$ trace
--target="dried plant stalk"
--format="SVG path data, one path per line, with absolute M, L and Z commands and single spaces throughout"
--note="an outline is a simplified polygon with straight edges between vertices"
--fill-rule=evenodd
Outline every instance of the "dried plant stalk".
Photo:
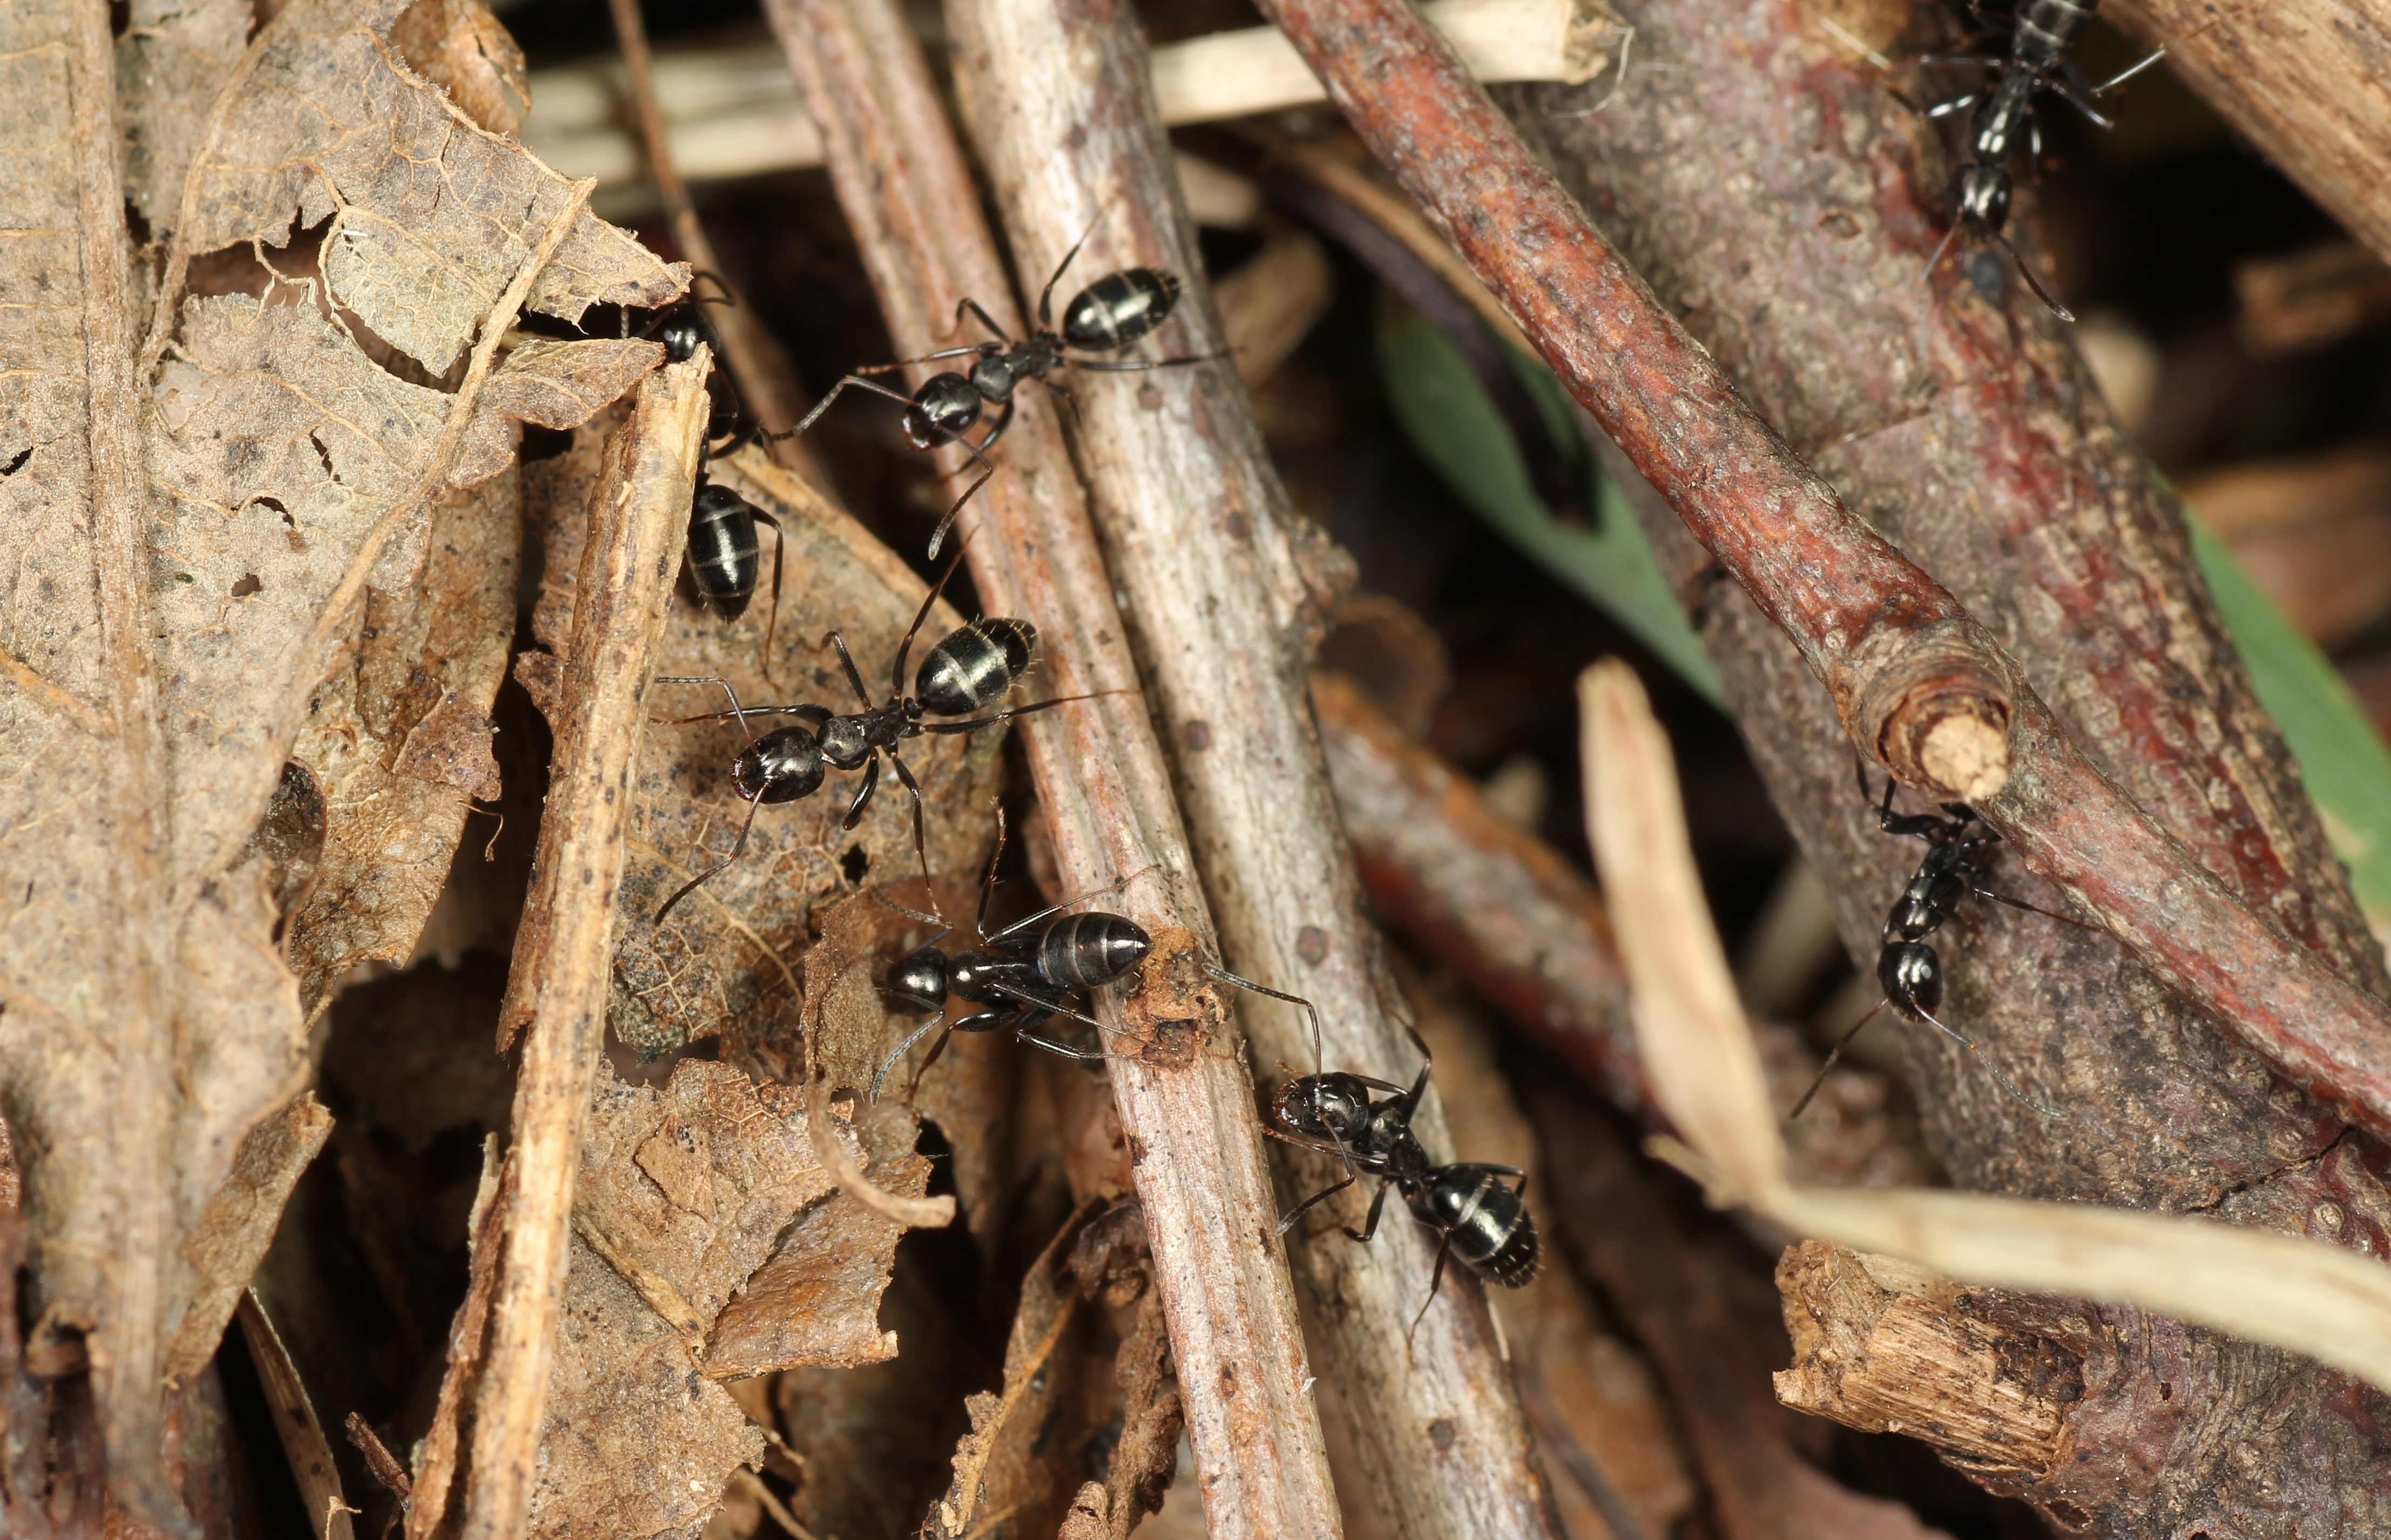
M 974 576 L 986 608 L 1030 618 L 1042 631 L 1047 687 L 1054 695 L 1118 692 L 1032 718 L 1024 731 L 1065 888 L 1075 896 L 1126 883 L 1110 906 L 1144 925 L 1157 941 L 1133 998 L 1101 990 L 1097 1009 L 1118 1031 L 1112 1078 L 1122 1127 L 1128 1139 L 1213 1534 L 1335 1535 L 1339 1527 L 1287 1273 L 1268 1223 L 1273 1203 L 1244 1048 L 1196 964 L 1214 945 L 1165 764 L 1139 695 L 1122 620 L 1050 406 L 1026 392 L 1003 448 L 1005 465 L 965 515 Z M 911 356 L 952 343 L 957 302 L 970 296 L 1018 333 L 1011 290 L 918 46 L 896 7 L 880 0 L 776 0 L 769 11 L 828 148 L 833 176 L 898 350 Z
M 2333 1245 L 2179 1216 L 1922 1189 L 1868 1191 L 1795 1186 L 1788 1181 L 1786 1150 L 1693 862 L 1673 758 L 1632 669 L 1612 660 L 1590 668 L 1581 684 L 1587 815 L 1604 886 L 1613 899 L 1622 955 L 1632 983 L 1637 1035 L 1659 1097 L 1685 1143 L 1656 1137 L 1655 1151 L 1699 1177 L 1718 1204 L 1743 1204 L 1793 1230 L 1911 1261 L 1968 1282 L 2122 1301 L 2307 1353 L 2391 1389 L 2391 1270 Z
M 1079 373 L 1069 383 L 1079 407 L 1079 456 L 1169 738 L 1229 965 L 1248 978 L 1312 999 L 1323 1015 L 1327 1066 L 1402 1081 L 1418 1055 L 1382 1002 L 1378 951 L 1310 712 L 1307 675 L 1326 613 L 1351 576 L 1344 561 L 1287 502 L 1230 362 L 1222 361 L 1123 374 Z M 1108 272 L 1139 265 L 1164 268 L 1189 284 L 1174 322 L 1135 354 L 1217 355 L 1222 346 L 1153 98 L 1148 56 L 1132 10 L 1110 0 L 959 0 L 947 10 L 960 96 L 1005 214 L 1019 271 L 1040 282 L 1085 235 L 1058 300 Z M 1357 1186 L 1347 1208 L 1321 1212 L 1290 1253 L 1310 1293 L 1324 1364 L 1349 1406 L 1363 1471 L 1402 1535 L 1550 1535 L 1558 1528 L 1480 1292 L 1453 1277 L 1412 1338 L 1436 1246 L 1425 1229 L 1390 1223 L 1364 1249 L 1335 1234 L 1360 1218 L 1365 1194 Z M 1313 1068 L 1310 1020 L 1294 1007 L 1256 1000 L 1239 1007 L 1262 1062 Z M 1324 1182 L 1324 1161 L 1289 1158 L 1290 1185 L 1304 1192 Z M 1468 1448 L 1473 1479 L 1452 1481 L 1437 1446 Z M 1451 1150 L 1439 1108 L 1416 1124 L 1432 1150 Z
M 631 770 L 646 720 L 649 675 L 679 560 L 707 412 L 707 350 L 643 381 L 630 421 L 613 438 L 575 589 L 571 648 L 562 662 L 562 709 L 537 857 L 501 1016 L 501 1050 L 527 1030 L 517 1082 L 511 1145 L 487 1220 L 480 1213 L 472 1289 L 489 1321 L 481 1352 L 453 1352 L 441 1396 L 447 1447 L 463 1436 L 462 1404 L 471 1398 L 470 1438 L 458 1533 L 471 1540 L 498 1540 L 522 1534 L 526 1520 L 567 1249 L 585 1115 L 603 1042 L 616 889 L 622 874 Z M 428 1540 L 446 1515 L 448 1475 L 426 1469 L 408 1516 L 409 1540 Z

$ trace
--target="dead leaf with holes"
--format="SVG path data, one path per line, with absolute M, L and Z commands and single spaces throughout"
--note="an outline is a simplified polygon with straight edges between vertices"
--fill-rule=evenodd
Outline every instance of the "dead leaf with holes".
M 664 900 L 734 849 L 750 809 L 730 783 L 730 767 L 747 741 L 792 723 L 789 717 L 677 722 L 729 710 L 725 683 L 744 707 L 817 703 L 837 713 L 859 708 L 825 636 L 840 631 L 872 691 L 885 692 L 898 641 L 918 612 L 927 586 L 882 544 L 799 478 L 751 450 L 708 468 L 712 479 L 737 491 L 778 522 L 785 549 L 772 680 L 761 666 L 770 612 L 775 534 L 760 529 L 762 577 L 746 614 L 731 623 L 697 605 L 684 582 L 659 650 L 658 676 L 718 679 L 723 684 L 659 684 L 651 695 L 659 719 L 642 743 L 615 951 L 616 993 L 609 1022 L 622 1040 L 650 1056 L 703 1038 L 724 1036 L 746 1050 L 784 1053 L 762 1062 L 793 1078 L 798 1066 L 784 1054 L 798 1003 L 797 982 L 819 907 L 873 886 L 917 908 L 924 904 L 912 839 L 911 799 L 888 774 L 858 829 L 840 828 L 859 778 L 834 770 L 812 796 L 756 809 L 743 853 L 656 923 Z M 911 739 L 903 751 L 923 788 L 929 861 L 936 874 L 976 873 L 992 839 L 1002 731 Z M 569 491 L 553 503 L 534 503 L 530 525 L 548 547 L 534 635 L 553 650 L 569 622 L 579 511 Z M 927 616 L 911 652 L 911 668 L 962 619 L 943 602 Z M 535 482 L 585 484 L 562 462 L 587 453 L 582 432 L 571 456 L 542 463 Z M 518 667 L 537 699 L 542 656 L 530 654 Z
M 504 490 L 434 508 L 441 488 L 503 472 L 505 456 L 464 452 L 622 368 L 621 343 L 562 343 L 508 368 L 503 346 L 523 308 L 575 321 L 591 303 L 665 304 L 684 278 L 585 209 L 586 191 L 485 130 L 404 65 L 387 37 L 398 0 L 299 0 L 248 40 L 245 7 L 134 8 L 126 39 L 111 39 L 105 7 L 32 0 L 0 16 L 0 97 L 11 106 L 0 239 L 0 537 L 14 554 L 0 602 L 0 887 L 10 943 L 0 955 L 0 1094 L 20 1120 L 41 1343 L 87 1336 L 114 1497 L 131 1518 L 173 1525 L 178 1505 L 161 1460 L 167 1351 L 219 1334 L 226 1280 L 254 1266 L 254 1204 L 230 1231 L 209 1218 L 244 1144 L 306 1076 L 298 961 L 318 985 L 351 950 L 404 956 L 433 884 L 394 882 L 377 933 L 285 955 L 279 934 L 297 839 L 251 844 L 304 728 L 354 712 L 360 780 L 332 775 L 325 828 L 406 780 L 457 804 L 484 779 L 472 747 L 495 679 L 492 574 L 437 576 L 445 556 L 482 562 L 489 548 L 442 531 L 504 523 Z M 327 837 L 314 881 L 374 861 L 444 871 L 436 851 Z M 135 266 L 123 237 L 128 204 L 163 243 L 162 267 Z M 252 292 L 191 280 L 223 253 L 257 265 Z M 444 583 L 433 605 L 396 599 Z

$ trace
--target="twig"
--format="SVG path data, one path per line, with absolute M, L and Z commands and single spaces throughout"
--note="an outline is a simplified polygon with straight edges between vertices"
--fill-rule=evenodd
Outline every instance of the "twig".
M 1098 1003 L 1119 1050 L 1142 1054 L 1112 1065 L 1115 1099 L 1131 1149 L 1213 1534 L 1335 1535 L 1338 1522 L 1287 1274 L 1271 1236 L 1272 1194 L 1243 1047 L 1196 963 L 1213 942 L 1164 761 L 1152 731 L 1106 573 L 1048 401 L 1026 395 L 1004 444 L 1002 471 L 972 505 L 970 559 L 985 607 L 1030 618 L 1041 628 L 1053 694 L 1123 691 L 1031 718 L 1024 734 L 1065 886 L 1080 893 L 1130 878 L 1118 907 L 1156 937 L 1138 993 L 1124 1001 L 1105 990 Z M 773 0 L 769 11 L 828 147 L 833 176 L 898 350 L 910 356 L 950 342 L 957 301 L 969 295 L 1017 330 L 1018 316 L 960 152 L 916 43 L 896 8 L 881 0 Z
M 2379 65 L 2391 43 L 2391 17 L 2376 6 L 2313 0 L 2119 0 L 2114 18 L 2151 46 L 2169 45 L 2169 62 L 2229 123 L 2380 257 L 2391 262 L 2391 193 L 2380 170 L 2391 158 L 2391 83 Z
M 1394 924 L 1618 1106 L 1648 1123 L 1654 1105 L 1629 1022 L 1626 987 L 1604 904 L 1591 883 L 1534 835 L 1495 816 L 1466 776 L 1415 744 L 1342 677 L 1324 671 L 1313 678 L 1313 695 L 1341 815 L 1373 904 Z
M 1435 36 L 1393 0 L 1269 0 L 1268 5 L 1365 139 L 1497 293 L 1565 383 L 1771 620 L 1788 633 L 1830 694 L 1850 736 L 1904 781 L 1940 801 L 1967 801 L 2160 976 L 2294 1081 L 2380 1132 L 2391 1133 L 2391 1012 L 2241 899 L 2121 794 L 2071 743 L 2011 660 L 1948 592 L 1845 510 L 1651 294 Z
M 351 1540 L 354 1531 L 347 1517 L 359 1511 L 347 1506 L 326 1431 L 294 1362 L 253 1288 L 242 1290 L 235 1314 L 290 1468 L 291 1477 L 309 1510 L 325 1515 L 318 1531 L 323 1540 Z
M 675 161 L 655 90 L 653 58 L 638 0 L 608 0 L 628 78 L 629 93 L 640 136 L 645 167 L 656 186 L 681 252 L 695 273 L 709 274 L 729 304 L 706 306 L 707 317 L 722 344 L 725 361 L 749 410 L 769 433 L 782 433 L 797 420 L 799 403 L 791 398 L 795 383 L 785 356 L 732 290 L 707 237 Z M 796 452 L 797 441 L 779 440 L 770 448 Z M 703 287 L 693 282 L 691 300 L 704 304 Z
M 526 1521 L 549 1371 L 585 1115 L 603 1037 L 614 910 L 630 807 L 629 773 L 645 724 L 648 679 L 679 555 L 707 408 L 705 349 L 688 362 L 661 370 L 642 382 L 631 420 L 608 445 L 607 472 L 592 500 L 562 692 L 563 707 L 533 878 L 500 1020 L 501 1049 L 528 1025 L 518 1077 L 511 1143 L 489 1232 L 501 1249 L 490 1272 L 488 1336 L 477 1361 L 453 1355 L 446 1375 L 474 1383 L 459 1534 L 471 1540 L 512 1540 Z M 421 1540 L 448 1506 L 445 1494 L 422 1494 L 409 1514 L 408 1534 Z
M 1174 756 L 1228 964 L 1240 974 L 1314 1000 L 1325 1021 L 1328 1065 L 1392 1079 L 1413 1068 L 1416 1053 L 1381 1003 L 1377 951 L 1306 698 L 1311 654 L 1350 570 L 1287 502 L 1230 362 L 1220 361 L 1124 374 L 1082 373 L 1071 381 L 1082 424 L 1078 453 Z M 1109 270 L 1160 266 L 1190 283 L 1175 319 L 1144 355 L 1205 356 L 1221 352 L 1192 229 L 1177 206 L 1170 148 L 1156 114 L 1146 50 L 1132 10 L 1114 0 L 973 0 L 947 7 L 958 95 L 996 190 L 1024 281 L 1041 283 L 1083 234 L 1088 239 L 1059 288 L 1064 298 Z M 1404 1330 L 1421 1304 L 1434 1248 L 1419 1226 L 1391 1225 L 1365 1249 L 1325 1232 L 1296 1243 L 1290 1259 L 1310 1290 L 1325 1364 L 1351 1406 L 1361 1466 L 1402 1534 L 1415 1536 L 1546 1535 L 1558 1529 L 1480 1290 L 1445 1290 L 1413 1344 Z M 1315 1046 L 1302 1012 L 1260 1003 L 1239 1010 L 1260 1061 L 1312 1066 Z M 1472 1480 L 1448 1480 L 1427 1434 L 1440 1419 L 1471 1453 Z M 1420 1124 L 1433 1148 L 1450 1142 L 1435 1117 Z M 1299 1181 L 1317 1175 L 1316 1162 L 1292 1159 Z

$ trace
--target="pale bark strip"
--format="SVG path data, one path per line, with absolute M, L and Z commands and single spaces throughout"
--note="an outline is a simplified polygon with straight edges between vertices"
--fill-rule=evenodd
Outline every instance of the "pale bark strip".
M 1157 940 L 1135 997 L 1098 990 L 1097 1014 L 1126 1030 L 1113 1042 L 1125 1054 L 1145 1040 L 1145 1059 L 1113 1064 L 1114 1096 L 1131 1147 L 1212 1534 L 1329 1537 L 1341 1532 L 1286 1268 L 1273 1234 L 1274 1209 L 1243 1044 L 1194 965 L 1193 949 L 1210 952 L 1209 921 L 1103 562 L 1048 399 L 1027 390 L 1002 449 L 1002 467 L 963 518 L 974 575 L 987 611 L 1030 618 L 1043 634 L 1040 693 L 1127 691 L 1028 718 L 1024 732 L 1067 897 L 1131 879 L 1105 906 L 1142 923 Z M 774 0 L 768 9 L 827 145 L 833 175 L 900 354 L 952 344 L 956 301 L 969 295 L 1018 332 L 1018 312 L 935 87 L 902 16 L 884 0 Z M 941 808 L 933 817 L 981 816 Z
M 2391 78 L 2382 63 L 2391 48 L 2391 11 L 2362 0 L 2251 0 L 2227 6 L 2211 0 L 2119 0 L 2112 19 L 2153 47 L 2169 45 L 2169 63 L 2224 119 L 2386 263 L 2391 261 L 2391 184 L 2383 172 L 2391 160 Z M 2134 111 L 2130 85 L 2121 110 Z
M 115 754 L 100 795 L 109 806 L 110 897 L 122 926 L 114 978 L 119 1006 L 110 1069 L 122 1116 L 114 1146 L 120 1249 L 107 1272 L 106 1314 L 89 1343 L 113 1495 L 130 1515 L 178 1534 L 188 1523 L 162 1469 L 162 1324 L 170 1196 L 164 1163 L 178 1104 L 173 1078 L 174 1036 L 166 977 L 172 937 L 162 922 L 167 835 L 164 798 L 170 783 L 151 655 L 146 527 L 148 481 L 136 380 L 123 191 L 118 166 L 114 47 L 105 6 L 69 4 L 68 54 L 75 144 L 88 400 L 90 498 L 104 650 L 115 714 Z
M 1230 360 L 1132 373 L 1073 375 L 1067 382 L 1081 407 L 1079 454 L 1169 742 L 1229 966 L 1258 982 L 1311 998 L 1322 1012 L 1327 1067 L 1407 1083 L 1420 1055 L 1382 1002 L 1378 949 L 1311 714 L 1307 681 L 1314 644 L 1349 569 L 1286 498 Z M 961 99 L 997 190 L 1024 282 L 1040 285 L 1083 233 L 1089 238 L 1055 291 L 1057 306 L 1102 274 L 1136 265 L 1165 268 L 1189 285 L 1172 320 L 1123 358 L 1209 355 L 1223 346 L 1153 98 L 1149 58 L 1132 11 L 1112 0 L 951 0 L 947 12 Z M 1334 1231 L 1362 1219 L 1368 1186 L 1293 1235 L 1290 1260 L 1310 1291 L 1325 1363 L 1351 1407 L 1362 1469 L 1398 1534 L 1423 1537 L 1551 1536 L 1559 1530 L 1482 1293 L 1455 1267 L 1412 1339 L 1406 1334 L 1426 1296 L 1436 1248 L 1430 1233 L 1393 1212 L 1371 1246 L 1352 1246 Z M 1249 999 L 1238 1007 L 1262 1063 L 1313 1067 L 1310 1020 L 1293 1006 Z M 1322 1184 L 1327 1162 L 1298 1156 L 1285 1160 L 1292 1194 Z M 1454 1156 L 1434 1101 L 1417 1126 L 1434 1154 Z
M 616 891 L 621 876 L 634 761 L 646 721 L 649 675 L 681 552 L 707 408 L 707 353 L 643 381 L 632 421 L 610 446 L 609 479 L 592 508 L 570 654 L 563 661 L 563 703 L 533 884 L 502 1017 L 502 1031 L 527 1023 L 500 1198 L 504 1208 L 487 1348 L 481 1360 L 460 1533 L 470 1540 L 499 1540 L 522 1534 L 527 1514 L 569 1241 L 570 1215 L 592 1076 L 602 1048 Z M 472 1366 L 451 1362 L 451 1376 Z

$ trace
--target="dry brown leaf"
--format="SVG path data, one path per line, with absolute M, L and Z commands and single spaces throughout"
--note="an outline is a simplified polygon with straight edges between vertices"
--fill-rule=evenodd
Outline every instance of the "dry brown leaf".
M 256 15 L 248 0 L 131 0 L 124 31 L 116 43 L 118 116 L 125 149 L 123 178 L 126 201 L 147 222 L 155 237 L 163 237 L 174 221 L 190 160 L 201 138 L 208 110 L 247 48 Z
M 212 1198 L 189 1247 L 198 1278 L 193 1307 L 185 1319 L 186 1331 L 170 1345 L 165 1365 L 169 1378 L 179 1382 L 196 1374 L 214 1353 L 221 1322 L 228 1317 L 267 1248 L 289 1196 L 330 1133 L 333 1119 L 311 1093 L 302 1093 L 280 1114 L 259 1124 L 243 1143 L 229 1178 Z
M 832 1183 L 814 1154 L 800 1094 L 785 1086 L 757 1086 L 741 1070 L 717 1063 L 684 1059 L 662 1090 L 603 1080 L 592 1100 L 576 1188 L 575 1223 L 583 1239 L 605 1256 L 695 1348 L 702 1347 L 723 1307 L 773 1252 L 774 1242 L 799 1211 L 830 1195 Z
M 615 964 L 619 990 L 612 1024 L 624 1041 L 651 1055 L 727 1030 L 748 1043 L 787 1032 L 797 1005 L 795 981 L 819 908 L 866 885 L 888 886 L 918 909 L 922 902 L 909 796 L 885 774 L 871 810 L 854 832 L 840 829 L 857 778 L 834 771 L 810 798 L 757 809 L 743 857 L 685 899 L 660 926 L 653 917 L 666 897 L 730 850 L 749 809 L 730 783 L 729 769 L 747 737 L 733 721 L 654 725 L 643 744 Z M 676 602 L 659 658 L 659 675 L 726 679 L 743 705 L 813 702 L 843 713 L 858 706 L 824 636 L 841 631 L 870 690 L 885 692 L 897 642 L 919 608 L 926 586 L 892 552 L 795 475 L 750 450 L 709 472 L 777 519 L 787 545 L 774 684 L 758 667 L 770 609 L 771 531 L 762 530 L 764 573 L 756 599 L 741 620 L 728 624 L 683 599 Z M 1002 732 L 913 739 L 904 756 L 922 783 L 932 871 L 976 874 L 992 837 Z M 654 716 L 671 718 L 725 711 L 720 686 L 667 685 L 654 691 Z M 554 626 L 569 609 L 569 594 L 555 592 L 560 564 L 551 553 L 536 626 Z M 912 649 L 912 664 L 962 620 L 944 603 L 932 612 Z M 788 718 L 752 720 L 756 735 L 787 724 Z
M 898 1354 L 898 1333 L 880 1326 L 878 1303 L 891 1278 L 895 1249 L 905 1228 L 842 1190 L 805 1211 L 769 1259 L 718 1316 L 705 1352 L 704 1371 L 716 1378 L 732 1378 L 812 1365 L 851 1367 L 888 1361 Z M 925 1191 L 932 1165 L 919 1155 L 866 1172 L 875 1187 L 916 1199 Z
M 107 16 L 60 2 L 12 6 L 0 25 L 0 82 L 16 136 L 0 201 L 0 293 L 32 295 L 0 328 L 1 444 L 0 537 L 21 554 L 5 594 L 8 658 L 0 667 L 0 886 L 15 907 L 1 977 L 0 1077 L 29 1136 L 27 1213 L 35 1230 L 39 1296 L 55 1327 L 95 1331 L 111 1477 L 130 1516 L 173 1527 L 175 1504 L 159 1468 L 164 1348 L 212 1337 L 220 1296 L 191 1262 L 204 1212 L 254 1125 L 295 1093 L 306 1071 L 299 991 L 277 943 L 288 866 L 250 847 L 317 689 L 356 628 L 368 588 L 400 589 L 422 559 L 432 493 L 447 476 L 512 318 L 525 303 L 573 317 L 596 300 L 662 302 L 679 291 L 678 276 L 580 207 L 585 192 L 472 124 L 393 58 L 379 34 L 397 7 L 303 0 L 266 27 L 225 80 L 195 141 L 160 127 L 144 150 L 150 193 L 174 156 L 188 162 L 158 314 L 142 317 L 127 269 Z M 322 279 L 292 278 L 269 304 L 251 294 L 183 295 L 193 254 L 277 240 L 329 218 Z M 191 19 L 161 107 L 188 113 L 234 23 L 215 13 Z M 394 378 L 362 346 L 353 323 L 407 350 L 433 378 L 464 365 L 451 390 Z
M 695 1540 L 735 1469 L 761 1459 L 765 1440 L 727 1391 L 696 1372 L 682 1335 L 647 1305 L 636 1289 L 576 1236 L 573 1239 L 543 1418 L 528 1534 L 534 1537 L 639 1536 L 645 1540 Z
M 416 74 L 445 89 L 457 108 L 485 130 L 509 138 L 517 137 L 523 114 L 530 110 L 531 96 L 525 61 L 515 40 L 482 0 L 417 0 L 400 14 L 391 30 L 391 41 Z
M 474 799 L 495 802 L 500 790 L 489 717 L 512 639 L 520 539 L 515 475 L 510 471 L 468 492 L 445 491 L 434 503 L 420 567 L 402 583 L 368 589 L 363 639 L 348 665 L 317 692 L 290 757 L 306 768 L 324 807 L 323 845 L 307 897 L 290 927 L 289 955 L 309 1010 L 351 969 L 368 961 L 401 964 L 412 953 L 440 893 Z
M 515 435 L 511 422 L 520 421 L 556 430 L 575 428 L 621 397 L 664 358 L 662 344 L 635 339 L 571 341 L 526 338 L 517 342 L 488 382 L 449 477 L 451 486 L 471 487 L 498 473 L 513 459 Z

